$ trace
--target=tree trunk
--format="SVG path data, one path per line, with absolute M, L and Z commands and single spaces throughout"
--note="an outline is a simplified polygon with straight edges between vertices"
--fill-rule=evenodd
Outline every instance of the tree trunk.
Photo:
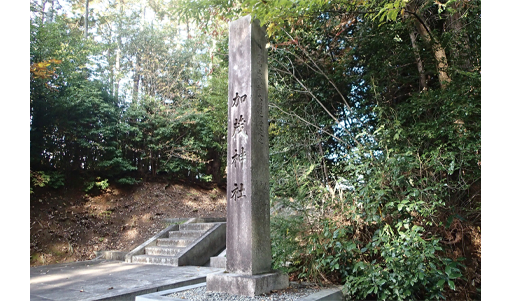
M 190 36 L 190 32 L 189 23 L 188 19 L 186 19 L 186 25 L 187 35 L 187 39 L 188 39 L 192 38 Z
M 157 175 L 158 163 L 159 152 L 156 152 L 151 150 L 150 153 L 150 162 L 151 174 L 153 177 Z
M 418 70 L 420 78 L 419 83 L 419 90 L 422 91 L 423 89 L 427 89 L 427 82 L 424 68 L 421 57 L 420 56 L 420 52 L 417 44 L 416 37 L 416 33 L 412 31 L 410 33 L 410 37 L 415 57 Z
M 45 14 L 45 8 L 47 1 L 48 0 L 42 0 L 41 9 L 41 24 L 44 24 Z
M 114 78 L 114 93 L 116 101 L 118 101 L 119 97 L 120 73 L 120 60 L 121 52 L 120 45 L 122 41 L 120 36 L 119 34 L 117 41 L 118 39 L 116 54 L 116 61 L 115 70 L 116 70 Z
M 453 4 L 452 8 L 455 8 L 455 13 L 449 16 L 446 25 L 446 31 L 452 32 L 454 47 L 452 53 L 453 59 L 457 60 L 459 63 L 458 65 L 465 71 L 469 71 L 473 65 L 470 59 L 471 58 L 470 54 L 469 41 L 467 34 L 463 30 L 463 24 L 461 20 L 460 6 L 463 5 L 463 2 L 459 1 Z
M 116 70 L 115 79 L 114 96 L 117 101 L 118 101 L 119 94 L 120 78 L 120 68 L 121 50 L 122 38 L 121 40 L 122 26 L 122 18 L 121 18 L 118 25 L 117 40 L 116 61 Z M 123 13 L 124 1 L 122 0 L 120 2 L 120 14 L 122 17 Z
M 49 21 L 53 22 L 55 19 L 55 15 L 54 17 L 55 12 L 54 7 L 54 0 L 51 0 L 51 7 L 50 16 L 51 20 Z
M 140 78 L 140 61 L 139 63 L 140 57 L 138 52 L 136 53 L 135 64 L 135 72 L 133 82 L 133 92 L 132 103 L 136 104 L 138 101 L 138 97 Z
M 414 19 L 414 23 L 416 28 L 420 35 L 432 48 L 436 63 L 436 67 L 438 75 L 441 88 L 444 89 L 447 84 L 451 82 L 451 79 L 447 72 L 448 66 L 448 62 L 445 50 L 440 43 L 436 37 L 434 36 L 426 22 L 417 12 L 418 10 L 415 2 L 411 1 L 407 7 L 407 12 L 412 15 Z
M 86 40 L 88 37 L 88 23 L 89 7 L 89 0 L 86 0 L 85 17 L 85 21 L 84 23 L 85 27 L 84 36 Z
M 420 22 L 416 21 L 416 25 L 421 35 L 432 47 L 434 55 L 436 61 L 436 65 L 440 83 L 442 89 L 446 87 L 447 84 L 451 82 L 451 78 L 449 76 L 447 72 L 448 64 L 446 55 L 445 50 L 437 40 L 432 38 L 429 33 L 430 31 Z
M 107 60 L 109 64 L 109 85 L 109 89 L 113 89 L 111 91 L 113 95 L 115 93 L 114 80 L 114 67 L 112 63 L 111 65 L 111 52 L 109 48 L 107 51 Z
M 207 166 L 207 173 L 211 175 L 212 177 L 212 181 L 216 183 L 219 186 L 223 185 L 222 181 L 223 177 L 221 171 L 221 166 L 222 164 L 221 159 L 221 155 L 217 150 L 216 148 L 209 148 L 208 151 L 207 157 L 208 161 Z
M 319 140 L 318 144 L 319 154 L 321 159 L 324 182 L 327 187 L 329 187 L 328 170 L 328 168 L 326 164 L 325 157 L 323 150 L 322 143 L 320 138 L 318 135 Z

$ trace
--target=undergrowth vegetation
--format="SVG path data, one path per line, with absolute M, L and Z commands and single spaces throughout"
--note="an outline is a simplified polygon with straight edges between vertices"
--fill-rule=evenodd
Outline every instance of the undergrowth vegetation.
M 460 84 L 453 82 L 446 91 L 418 93 L 405 104 L 378 112 L 380 122 L 372 133 L 360 133 L 357 138 L 368 142 L 357 145 L 342 161 L 332 159 L 328 167 L 328 182 L 324 182 L 324 158 L 314 155 L 316 145 L 289 156 L 273 154 L 272 159 L 283 163 L 272 165 L 272 202 L 278 213 L 272 218 L 272 233 L 274 264 L 299 277 L 322 282 L 344 282 L 346 291 L 356 298 L 386 300 L 414 300 L 446 298 L 446 291 L 463 289 L 476 298 L 480 292 L 474 285 L 475 278 L 470 279 L 463 275 L 466 267 L 464 256 L 452 256 L 465 251 L 463 227 L 476 227 L 480 225 L 480 123 L 479 91 L 473 88 L 478 80 L 467 85 L 468 78 L 459 78 Z M 461 250 L 453 252 L 452 245 Z M 299 155 L 304 157 L 300 164 Z
M 270 124 L 272 223 L 272 232 L 274 267 L 282 269 L 298 278 L 327 283 L 342 283 L 346 294 L 354 299 L 391 300 L 480 299 L 481 265 L 480 253 L 481 167 L 480 42 L 477 6 L 464 6 L 473 23 L 465 27 L 466 41 L 454 41 L 448 26 L 432 29 L 451 58 L 448 84 L 435 77 L 423 83 L 416 68 L 419 59 L 431 75 L 438 69 L 437 58 L 425 39 L 412 40 L 410 33 L 414 34 L 413 24 L 404 18 L 399 22 L 372 23 L 331 13 L 327 21 L 319 17 L 309 23 L 283 25 L 282 33 L 273 37 L 274 45 L 270 51 L 270 111 L 272 119 Z M 441 23 L 422 1 L 424 6 L 418 10 L 433 28 Z M 471 40 L 473 55 L 468 61 L 467 53 L 456 47 Z M 340 41 L 331 37 L 334 26 L 340 26 L 345 37 Z M 419 55 L 414 50 L 414 43 L 424 43 Z M 322 34 L 328 45 L 314 43 Z

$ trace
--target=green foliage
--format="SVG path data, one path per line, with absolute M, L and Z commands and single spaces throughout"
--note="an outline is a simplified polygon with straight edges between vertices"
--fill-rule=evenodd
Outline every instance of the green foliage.
M 65 185 L 65 176 L 59 172 L 53 171 L 31 171 L 30 174 L 31 182 L 31 186 L 39 187 L 49 186 L 56 189 Z M 31 192 L 33 191 L 31 187 Z
M 32 183 L 35 186 L 42 187 L 46 186 L 49 182 L 50 180 L 50 176 L 46 175 L 44 172 L 32 172 L 32 170 L 30 175 Z
M 140 181 L 135 179 L 136 178 L 129 177 L 126 177 L 118 179 L 117 178 L 116 182 L 122 185 L 135 185 L 140 183 Z
M 293 273 L 299 270 L 297 259 L 298 255 L 296 251 L 300 249 L 299 241 L 296 238 L 300 235 L 299 231 L 300 227 L 303 223 L 302 216 L 292 216 L 288 217 L 280 216 L 276 216 L 271 218 L 271 233 L 272 251 L 273 267 L 281 270 L 286 273 Z
M 85 183 L 84 191 L 87 192 L 89 192 L 95 188 L 100 190 L 104 190 L 108 188 L 109 186 L 108 179 L 101 180 L 100 176 L 99 178 L 98 176 L 95 180 L 91 181 Z
M 443 298 L 442 293 L 443 289 L 442 280 L 448 280 L 451 289 L 455 289 L 452 280 L 461 277 L 457 262 L 450 262 L 446 265 L 447 259 L 438 258 L 434 253 L 442 249 L 439 245 L 439 239 L 426 240 L 422 238 L 423 229 L 418 226 L 407 224 L 397 224 L 401 229 L 393 229 L 388 225 L 384 226 L 382 230 L 377 230 L 373 239 L 366 248 L 382 258 L 382 264 L 375 260 L 371 262 L 359 261 L 353 266 L 352 273 L 347 277 L 346 284 L 347 289 L 356 295 L 366 298 L 369 294 L 380 300 L 438 299 Z M 443 268 L 445 265 L 445 273 Z
M 77 27 L 73 14 L 62 14 L 55 11 L 55 18 L 42 20 L 39 13 L 31 17 L 31 165 L 34 170 L 56 169 L 65 174 L 86 178 L 99 176 L 110 179 L 117 179 L 124 184 L 134 184 L 148 174 L 155 175 L 160 171 L 173 173 L 177 177 L 205 180 L 212 178 L 208 162 L 224 160 L 225 144 L 224 125 L 219 126 L 224 118 L 219 110 L 226 106 L 215 97 L 203 97 L 200 88 L 208 81 L 202 68 L 211 60 L 205 49 L 215 46 L 210 38 L 182 39 L 173 23 L 163 22 L 152 24 L 141 22 L 141 7 L 125 5 L 115 6 L 106 5 L 98 16 L 97 22 L 91 22 L 91 35 L 97 34 L 97 38 L 84 40 L 82 28 Z M 221 163 L 216 169 L 215 180 L 222 179 Z M 215 85 L 226 82 L 226 75 L 213 80 Z M 131 82 L 132 90 L 120 84 L 121 80 Z M 128 16 L 122 12 L 126 9 L 133 13 Z
M 331 12 L 322 17 L 287 24 L 283 21 L 271 40 L 274 46 L 270 53 L 270 139 L 272 223 L 274 266 L 308 279 L 318 281 L 338 281 L 344 284 L 349 295 L 356 299 L 406 300 L 439 299 L 466 283 L 464 266 L 442 244 L 446 239 L 443 235 L 455 216 L 471 224 L 480 224 L 480 200 L 475 189 L 480 181 L 481 122 L 478 26 L 480 19 L 476 5 L 472 6 L 467 13 L 473 22 L 463 29 L 474 38 L 473 48 L 477 58 L 469 60 L 474 66 L 469 69 L 460 44 L 448 39 L 448 32 L 439 32 L 438 24 L 429 24 L 452 58 L 449 71 L 451 82 L 442 87 L 437 80 L 429 80 L 427 89 L 420 90 L 416 56 L 409 36 L 413 25 L 393 13 L 403 7 L 392 1 L 378 4 L 367 1 L 368 6 L 385 16 L 382 23 L 371 14 L 366 16 L 356 15 L 357 22 Z M 418 39 L 420 57 L 429 78 L 436 76 L 437 62 L 426 41 Z M 438 13 L 422 7 L 420 14 Z M 443 10 L 444 17 L 451 18 L 454 13 Z M 342 101 L 341 93 L 347 95 L 347 104 Z

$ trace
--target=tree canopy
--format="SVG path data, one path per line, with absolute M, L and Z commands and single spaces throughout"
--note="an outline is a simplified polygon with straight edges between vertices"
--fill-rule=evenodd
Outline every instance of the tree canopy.
M 149 8 L 144 1 L 85 1 L 69 1 L 70 9 L 57 8 L 59 1 L 32 1 L 30 58 L 31 62 L 31 173 L 35 182 L 43 175 L 50 179 L 66 178 L 70 175 L 79 175 L 85 178 L 115 179 L 118 183 L 133 184 L 150 175 L 155 175 L 159 172 L 170 173 L 179 178 L 202 180 L 214 177 L 218 184 L 222 182 L 221 166 L 225 147 L 220 143 L 223 138 L 217 127 L 224 126 L 221 119 L 216 119 L 219 123 L 212 122 L 214 107 L 223 107 L 219 102 L 202 95 L 202 90 L 207 86 L 208 50 L 212 41 L 203 37 L 183 37 L 183 29 L 174 21 L 147 17 Z M 84 22 L 85 7 L 90 8 L 88 24 Z M 213 171 L 210 157 L 220 160 Z

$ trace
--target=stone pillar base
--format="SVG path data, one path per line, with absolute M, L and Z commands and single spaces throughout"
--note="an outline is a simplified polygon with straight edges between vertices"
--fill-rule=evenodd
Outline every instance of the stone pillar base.
M 289 285 L 289 276 L 278 272 L 269 273 L 257 275 L 244 275 L 231 273 L 215 274 L 211 274 L 207 275 L 207 285 L 206 290 L 213 292 L 221 292 L 236 295 L 242 295 L 252 297 L 266 293 L 267 293 L 273 290 L 286 289 Z

